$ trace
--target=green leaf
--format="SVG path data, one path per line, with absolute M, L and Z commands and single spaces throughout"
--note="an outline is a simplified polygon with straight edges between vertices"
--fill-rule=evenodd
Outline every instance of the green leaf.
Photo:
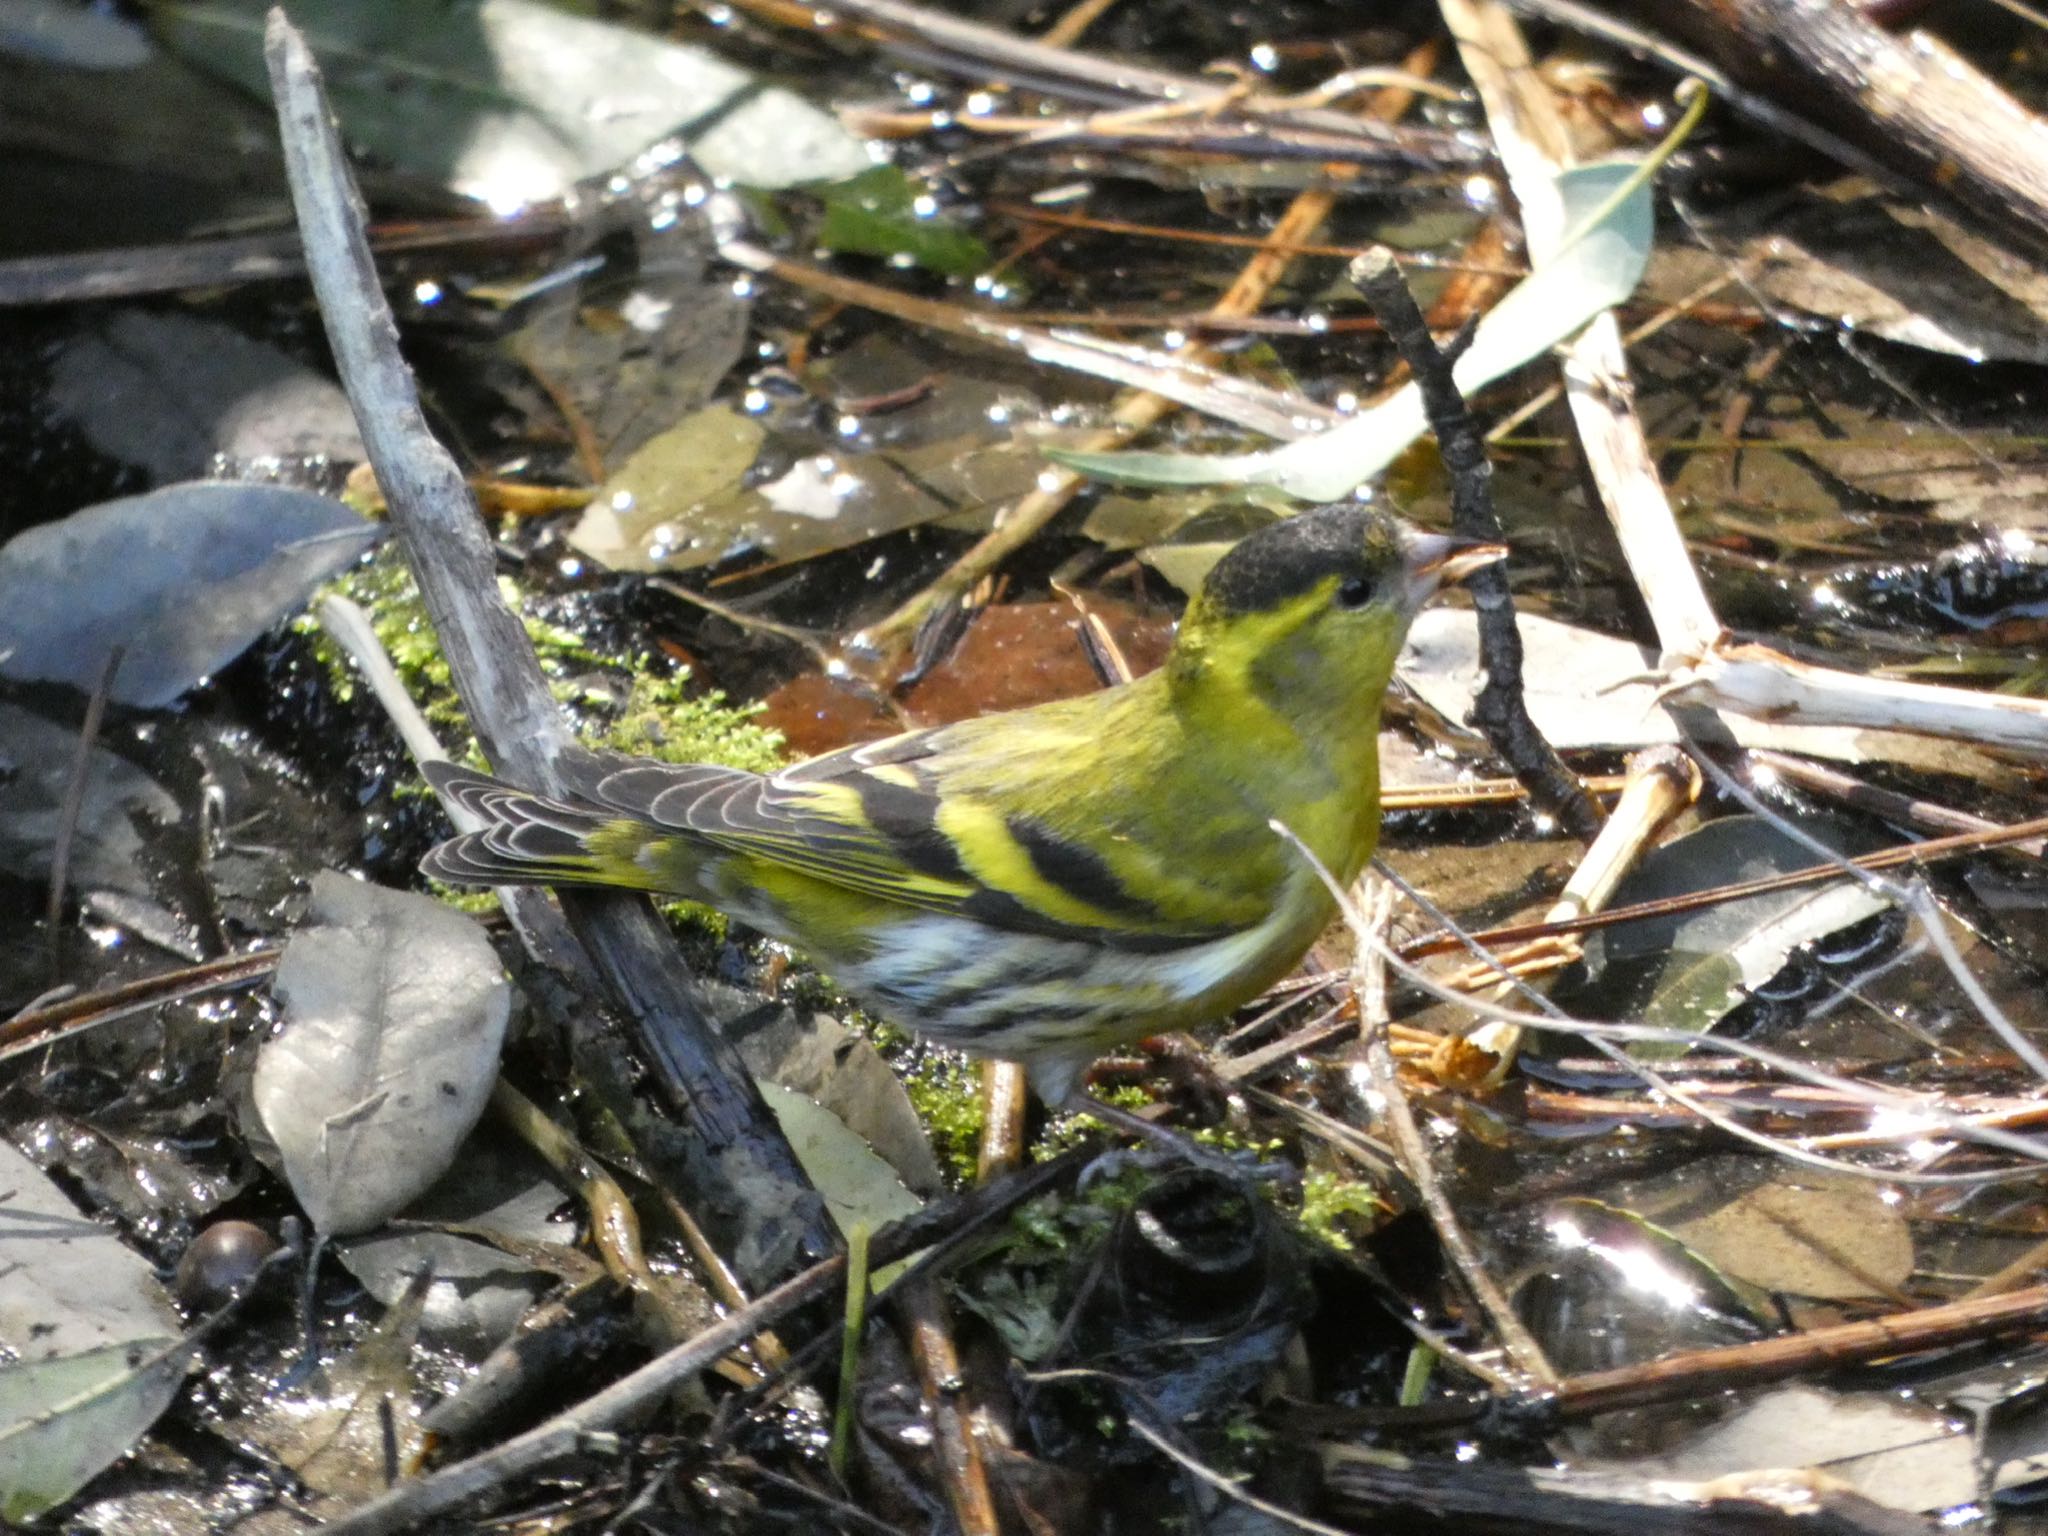
M 920 200 L 927 197 L 896 165 L 877 165 L 850 178 L 813 188 L 826 206 L 819 238 L 822 245 L 836 252 L 885 257 L 908 256 L 924 269 L 952 276 L 970 275 L 989 265 L 989 253 L 981 241 L 932 209 L 920 212 Z
M 898 1173 L 840 1118 L 810 1097 L 762 1080 L 759 1087 L 803 1169 L 824 1200 L 830 1216 L 843 1234 L 865 1225 L 871 1232 L 921 1209 L 924 1202 L 904 1185 Z M 871 1281 L 878 1292 L 905 1266 L 901 1262 L 875 1272 Z
M 107 1345 L 78 1354 L 0 1367 L 0 1521 L 12 1528 L 68 1500 L 101 1471 L 129 1452 L 175 1397 L 187 1373 L 193 1345 L 173 1338 Z

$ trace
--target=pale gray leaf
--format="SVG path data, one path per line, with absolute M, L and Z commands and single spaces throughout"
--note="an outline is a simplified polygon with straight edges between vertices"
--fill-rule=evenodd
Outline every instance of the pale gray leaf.
M 150 1263 L 124 1243 L 112 1227 L 86 1217 L 30 1158 L 0 1139 L 0 1343 L 23 1360 L 39 1362 L 107 1347 L 175 1336 L 180 1330 L 178 1318 Z
M 422 1334 L 460 1348 L 486 1348 L 502 1339 L 539 1296 L 559 1281 L 587 1278 L 598 1262 L 576 1246 L 581 1209 L 533 1158 L 485 1125 L 470 1136 L 451 1170 L 405 1210 L 403 1224 L 335 1244 L 336 1256 L 381 1303 L 394 1306 L 423 1269 L 434 1277 L 420 1301 Z
M 154 50 L 141 26 L 117 14 L 65 0 L 0 0 L 0 52 L 77 69 L 126 70 L 147 62 Z
M 254 1103 L 284 1162 L 286 1177 L 317 1229 L 336 1236 L 365 1231 L 401 1209 L 440 1178 L 483 1110 L 496 1075 L 511 994 L 496 953 L 475 921 L 438 902 L 324 873 L 314 883 L 310 924 L 291 937 L 272 986 L 285 1014 L 285 1027 L 259 1054 L 253 1085 Z
M 1897 1510 L 1933 1511 L 1970 1503 L 1979 1493 L 1972 1435 L 1929 1406 L 1905 1401 L 1892 1392 L 1833 1392 L 1803 1383 L 1769 1390 L 1711 1426 L 1652 1456 L 1606 1466 L 1634 1477 L 1702 1481 L 1773 1469 L 1814 1468 L 1840 1479 L 1868 1499 Z

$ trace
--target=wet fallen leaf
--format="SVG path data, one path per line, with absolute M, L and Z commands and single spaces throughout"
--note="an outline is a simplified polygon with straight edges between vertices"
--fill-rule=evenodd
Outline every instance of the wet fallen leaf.
M 955 276 L 971 275 L 989 263 L 988 251 L 981 241 L 957 224 L 940 215 L 933 201 L 895 165 L 872 166 L 850 177 L 815 189 L 825 204 L 825 216 L 817 240 L 828 250 L 884 257 L 905 256 L 929 270 Z
M 82 800 L 70 852 L 70 878 L 76 888 L 150 896 L 153 887 L 144 862 L 145 841 L 141 828 L 175 824 L 181 815 L 177 799 L 139 768 L 104 748 L 96 747 L 87 756 Z M 49 876 L 61 813 L 77 766 L 78 734 L 11 704 L 0 703 L 0 854 L 9 869 L 35 880 Z
M 806 1096 L 764 1081 L 760 1086 L 795 1154 L 843 1234 L 862 1224 L 872 1231 L 922 1208 L 923 1202 L 903 1184 L 895 1170 L 837 1116 Z
M 25 1522 L 66 1501 L 105 1468 L 129 1452 L 175 1398 L 190 1367 L 195 1346 L 174 1338 L 101 1347 L 78 1354 L 0 1366 L 0 1522 Z
M 701 409 L 644 443 L 599 491 L 568 536 L 574 548 L 616 570 L 657 570 L 682 557 L 697 565 L 720 559 L 728 552 L 724 545 L 710 544 L 699 520 L 712 501 L 735 492 L 759 454 L 766 435 L 762 425 L 723 406 Z
M 439 1344 L 480 1353 L 503 1339 L 540 1296 L 560 1279 L 586 1279 L 599 1267 L 595 1258 L 577 1247 L 581 1207 L 529 1156 L 512 1147 L 487 1123 L 470 1136 L 454 1166 L 404 1210 L 400 1225 L 335 1244 L 336 1255 L 379 1302 L 395 1305 L 424 1270 L 433 1276 L 419 1300 L 421 1334 Z
M 907 1189 L 927 1199 L 941 1192 L 943 1179 L 928 1137 L 901 1080 L 869 1042 L 828 1015 L 792 1008 L 772 998 L 762 998 L 709 982 L 705 997 L 724 1034 L 736 1043 L 747 1066 L 757 1078 L 812 1100 L 835 1116 L 891 1167 Z
M 597 274 L 584 286 L 559 285 L 520 304 L 533 315 L 505 344 L 516 365 L 538 376 L 530 410 L 552 427 L 558 420 L 563 400 L 589 429 L 602 464 L 591 472 L 608 473 L 660 433 L 675 426 L 703 406 L 738 359 L 747 338 L 750 304 L 725 274 L 712 268 L 702 239 L 685 224 L 641 232 L 637 249 L 637 270 L 629 286 Z
M 442 1175 L 479 1117 L 493 1083 L 510 1006 L 510 990 L 495 952 L 473 920 L 427 897 L 383 889 L 327 872 L 315 880 L 309 923 L 289 940 L 272 986 L 284 1008 L 285 1028 L 259 1054 L 253 1085 L 254 1103 L 282 1157 L 288 1181 L 317 1229 L 335 1236 L 367 1231 L 407 1205 Z
M 49 403 L 54 414 L 74 424 L 100 453 L 143 469 L 159 485 L 219 472 L 215 462 L 358 463 L 366 456 L 351 408 L 339 385 L 273 346 L 214 319 L 183 313 L 121 308 L 96 316 L 50 352 Z
M 1729 1275 L 1771 1291 L 1812 1298 L 1842 1300 L 1895 1296 L 1913 1270 L 1913 1244 L 1903 1214 L 1878 1185 L 1863 1179 L 1786 1170 L 1784 1176 L 1761 1184 L 1705 1216 L 1673 1224 L 1674 1233 Z
M 272 485 L 192 482 L 100 504 L 24 532 L 0 549 L 0 674 L 19 679 L 61 682 L 89 692 L 99 683 L 113 648 L 124 651 L 109 690 L 113 700 L 149 709 L 167 705 L 233 659 L 266 630 L 301 607 L 318 584 L 348 566 L 382 535 L 339 501 Z
M 122 70 L 141 64 L 151 56 L 148 37 L 135 23 L 123 17 L 60 3 L 56 0 L 13 0 L 0 16 L 0 51 L 43 62 L 79 69 Z
M 817 673 L 805 673 L 778 687 L 766 700 L 760 722 L 780 732 L 794 754 L 814 756 L 859 741 L 879 739 L 910 726 L 941 724 L 1096 691 L 1104 684 L 1082 645 L 1082 618 L 1070 602 L 1025 602 L 997 606 L 979 611 L 959 644 L 898 701 L 905 717 L 900 721 L 869 694 Z M 1145 610 L 1095 593 L 1088 598 L 1088 608 L 1102 618 L 1136 676 L 1161 665 L 1171 644 L 1172 626 L 1164 610 Z
M 1802 1384 L 1768 1390 L 1721 1421 L 1664 1453 L 1606 1465 L 1634 1476 L 1692 1480 L 1724 1478 L 1767 1469 L 1818 1468 L 1877 1503 L 1909 1511 L 1938 1510 L 1971 1503 L 1979 1493 L 1972 1437 L 1930 1406 L 1879 1392 L 1842 1393 Z
M 296 1475 L 309 1498 L 235 1522 L 239 1529 L 274 1536 L 304 1528 L 309 1513 L 358 1504 L 386 1490 L 393 1472 L 411 1463 L 424 1450 L 414 1356 L 425 1284 L 415 1284 L 394 1303 L 351 1351 L 326 1359 L 296 1391 L 265 1394 L 234 1421 L 238 1438 L 270 1455 Z
M 1594 933 L 1585 944 L 1585 979 L 1559 988 L 1558 1002 L 1585 1017 L 1634 1019 L 1654 1027 L 1701 1034 L 1782 969 L 1795 949 L 1883 912 L 1890 903 L 1859 882 L 1846 879 L 1763 894 L 1668 918 L 1647 918 Z M 1701 891 L 1811 866 L 1820 856 L 1770 820 L 1746 815 L 1721 818 L 1652 851 L 1612 894 L 1613 905 L 1622 906 Z M 1853 835 L 1845 824 L 1822 816 L 1797 817 L 1798 830 L 1841 853 L 1861 852 L 1866 840 Z M 1683 1047 L 1639 1044 L 1631 1052 L 1646 1057 L 1681 1055 Z
M 872 166 L 864 145 L 821 108 L 702 49 L 528 0 L 463 0 L 425 8 L 403 0 L 299 0 L 292 13 L 321 63 L 343 129 L 358 145 L 390 163 L 429 175 L 502 211 L 560 196 L 578 181 L 617 170 L 660 140 L 678 136 L 704 173 L 750 186 L 772 188 L 852 176 Z M 268 99 L 261 44 L 265 0 L 214 0 L 165 6 L 153 16 L 161 36 L 186 60 Z
M 0 1227 L 0 1341 L 18 1361 L 41 1362 L 139 1342 L 155 1345 L 182 1332 L 177 1313 L 148 1261 L 126 1245 L 112 1227 L 84 1216 L 42 1170 L 11 1143 L 0 1138 Z

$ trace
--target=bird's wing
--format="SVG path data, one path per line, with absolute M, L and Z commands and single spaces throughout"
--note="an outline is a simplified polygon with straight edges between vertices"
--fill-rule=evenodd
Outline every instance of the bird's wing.
M 828 754 L 766 776 L 735 769 L 612 758 L 577 786 L 584 799 L 729 853 L 763 860 L 847 889 L 928 911 L 958 915 L 1010 930 L 1068 934 L 1081 927 L 1137 946 L 1174 945 L 1216 937 L 1218 931 L 1171 922 L 1128 895 L 1088 850 L 949 786 L 946 757 L 954 728 L 936 727 Z M 972 826 L 973 844 L 963 857 L 962 829 Z

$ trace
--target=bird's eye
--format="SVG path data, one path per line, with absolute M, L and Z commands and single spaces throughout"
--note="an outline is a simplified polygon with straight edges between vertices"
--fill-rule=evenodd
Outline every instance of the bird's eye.
M 1339 606 L 1348 609 L 1361 609 L 1371 601 L 1374 589 L 1371 580 L 1362 576 L 1356 576 L 1346 579 L 1337 589 L 1336 600 Z

